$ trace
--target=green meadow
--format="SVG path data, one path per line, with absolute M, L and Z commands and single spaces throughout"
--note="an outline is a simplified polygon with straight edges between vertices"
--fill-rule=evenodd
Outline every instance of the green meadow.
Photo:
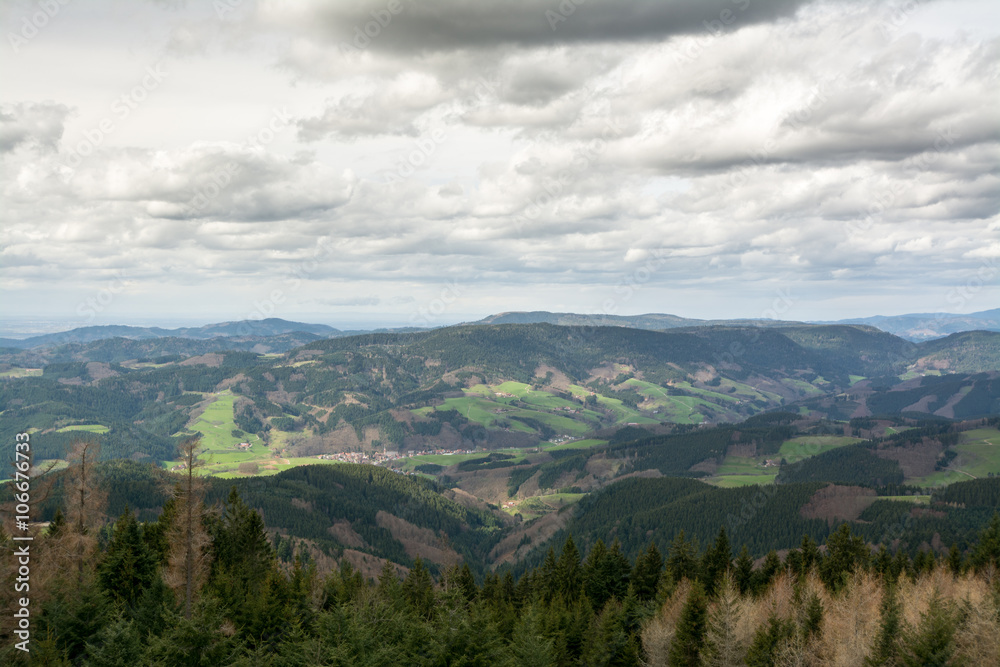
M 57 432 L 63 433 L 64 432 L 80 431 L 103 434 L 109 432 L 109 428 L 103 425 L 97 424 L 82 424 L 78 425 L 72 425 L 57 429 Z
M 820 454 L 824 452 L 861 441 L 861 439 L 847 436 L 825 436 L 801 436 L 784 442 L 775 458 L 785 459 L 786 463 L 791 463 Z

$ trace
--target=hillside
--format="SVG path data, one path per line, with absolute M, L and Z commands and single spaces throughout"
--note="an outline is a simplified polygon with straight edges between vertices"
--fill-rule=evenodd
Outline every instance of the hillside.
M 73 429 L 93 426 L 91 437 L 106 441 L 105 456 L 170 460 L 171 440 L 197 431 L 209 437 L 222 456 L 241 442 L 251 442 L 260 455 L 285 459 L 358 450 L 424 451 L 434 449 L 526 447 L 581 438 L 615 426 L 738 422 L 765 411 L 783 408 L 816 418 L 845 419 L 914 411 L 963 420 L 996 413 L 999 390 L 995 369 L 1000 368 L 1000 334 L 981 332 L 915 345 L 868 327 L 819 326 L 778 329 L 711 327 L 660 332 L 617 327 L 564 327 L 546 324 L 453 327 L 415 333 L 379 333 L 315 340 L 279 355 L 218 348 L 233 339 L 188 340 L 167 338 L 149 340 L 111 339 L 72 349 L 55 348 L 54 357 L 38 359 L 35 350 L 9 355 L 0 389 L 0 433 L 32 429 L 44 435 L 41 458 L 58 458 Z M 205 422 L 200 415 L 227 396 L 224 410 Z M 947 364 L 980 370 L 972 375 L 928 367 Z M 286 345 L 306 334 L 284 334 Z

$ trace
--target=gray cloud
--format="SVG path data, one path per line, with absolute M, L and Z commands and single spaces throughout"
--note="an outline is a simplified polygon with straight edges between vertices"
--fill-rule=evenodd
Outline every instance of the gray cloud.
M 0 105 L 0 153 L 10 152 L 19 146 L 28 145 L 50 150 L 55 149 L 62 136 L 65 122 L 71 111 L 66 105 L 49 102 L 41 103 L 20 103 Z
M 307 8 L 290 10 L 277 3 L 263 3 L 261 15 L 264 20 L 286 20 L 308 30 L 325 32 L 331 40 L 348 43 L 381 15 L 383 24 L 370 27 L 367 48 L 403 52 L 418 52 L 492 48 L 499 45 L 514 45 L 526 47 L 613 41 L 655 41 L 678 35 L 725 29 L 732 25 L 750 25 L 792 16 L 806 0 L 771 0 L 766 2 L 746 0 L 597 0 L 576 1 L 538 0 L 515 0 L 499 3 L 470 0 L 440 0 L 430 3 L 399 0 L 397 13 L 387 20 L 388 3 L 383 0 L 365 0 L 311 5 Z

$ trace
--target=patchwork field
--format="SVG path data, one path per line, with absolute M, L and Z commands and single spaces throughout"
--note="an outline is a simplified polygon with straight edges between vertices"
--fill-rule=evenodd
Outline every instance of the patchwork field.
M 37 376 L 42 376 L 42 369 L 13 368 L 5 371 L 0 371 L 0 378 L 17 378 Z
M 779 470 L 777 466 L 763 468 L 764 457 L 749 457 L 727 456 L 723 462 L 716 471 L 714 476 L 704 480 L 716 486 L 727 488 L 757 484 L 772 484 Z
M 767 460 L 782 460 L 786 463 L 792 463 L 846 445 L 862 441 L 858 438 L 839 436 L 802 436 L 784 442 L 777 454 L 753 457 L 727 456 L 711 478 L 704 480 L 716 486 L 727 488 L 757 484 L 771 484 L 779 472 L 780 466 L 764 466 Z

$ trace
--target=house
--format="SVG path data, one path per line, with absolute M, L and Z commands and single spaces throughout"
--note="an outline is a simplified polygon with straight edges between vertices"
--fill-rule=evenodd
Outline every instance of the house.
M 240 451 L 249 451 L 251 448 L 251 444 L 247 442 L 242 442 L 237 445 L 237 449 Z

